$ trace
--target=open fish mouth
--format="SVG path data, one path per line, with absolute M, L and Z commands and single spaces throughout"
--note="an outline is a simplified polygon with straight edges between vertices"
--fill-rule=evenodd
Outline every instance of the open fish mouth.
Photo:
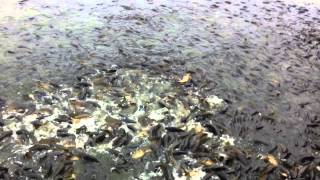
M 259 169 L 248 168 L 246 172 L 250 172 L 256 177 L 264 178 L 269 173 L 277 172 L 279 176 L 286 178 L 290 176 L 289 171 L 275 169 L 280 166 L 278 158 L 271 155 L 262 155 L 252 152 L 242 144 L 242 140 L 231 137 L 223 124 L 214 118 L 214 114 L 222 112 L 227 108 L 227 104 L 221 99 L 213 95 L 206 95 L 198 88 L 192 85 L 192 75 L 187 74 L 181 78 L 172 77 L 137 69 L 120 68 L 112 65 L 110 68 L 95 70 L 78 77 L 76 83 L 72 87 L 41 82 L 37 83 L 37 87 L 32 93 L 25 96 L 27 106 L 7 105 L 3 107 L 1 115 L 0 152 L 0 177 L 6 178 L 15 177 L 25 177 L 33 179 L 148 179 L 219 179 L 239 178 L 244 174 L 238 170 L 246 167 L 252 160 L 265 164 Z M 313 161 L 314 157 L 309 157 L 306 161 Z M 320 167 L 313 164 L 315 169 Z

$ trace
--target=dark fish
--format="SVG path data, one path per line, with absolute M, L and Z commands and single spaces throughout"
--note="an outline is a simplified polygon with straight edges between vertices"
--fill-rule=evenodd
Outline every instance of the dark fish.
M 189 136 L 181 140 L 179 139 L 174 139 L 175 144 L 180 147 L 178 148 L 181 150 L 190 150 L 191 143 L 190 141 L 192 137 Z
M 307 127 L 311 128 L 315 128 L 320 126 L 320 124 L 318 123 L 311 123 L 307 124 Z
M 256 130 L 260 130 L 264 128 L 264 126 L 260 124 L 257 124 L 255 128 Z
M 40 174 L 36 174 L 38 173 L 36 172 L 32 169 L 30 169 L 32 168 L 28 169 L 24 167 L 21 171 L 20 169 L 21 173 L 20 171 L 21 174 L 20 174 L 22 177 L 26 177 L 28 179 L 41 180 L 42 178 Z
M 226 172 L 220 171 L 216 171 L 215 173 L 219 178 L 221 180 L 228 180 L 229 179 Z
M 265 166 L 262 170 L 261 170 L 259 179 L 263 179 L 263 178 L 268 176 L 268 174 L 271 174 L 277 167 L 270 165 Z
M 17 3 L 20 5 L 23 5 L 30 0 L 21 0 Z
M 76 78 L 79 82 L 83 81 L 87 81 L 87 77 L 83 76 L 77 76 Z
M 9 169 L 6 167 L 0 166 L 0 176 L 6 173 L 8 173 Z
M 72 118 L 66 115 L 60 115 L 55 119 L 53 120 L 58 122 L 62 123 L 60 122 L 65 122 L 72 123 L 71 119 Z
M 218 130 L 214 125 L 210 124 L 204 124 L 204 127 L 208 129 L 207 130 L 215 135 L 219 135 L 220 134 Z
M 129 129 L 134 132 L 138 131 L 137 130 L 135 127 L 129 124 L 127 125 L 128 129 Z
M 198 149 L 201 144 L 200 145 L 200 140 L 198 136 L 194 135 L 190 138 L 190 140 L 188 145 L 188 149 L 189 147 L 193 153 L 194 152 Z
M 211 172 L 209 173 L 207 173 L 203 178 L 203 180 L 211 180 L 212 178 L 213 176 L 214 178 L 215 173 Z
M 68 133 L 68 129 L 58 129 L 57 132 L 57 137 L 64 137 L 75 136 L 72 134 Z
M 133 10 L 134 8 L 130 6 L 124 5 L 122 5 L 120 6 L 126 10 Z
M 111 154 L 115 156 L 119 156 L 120 154 L 120 152 L 116 150 L 112 149 L 108 149 L 107 151 Z
M 122 128 L 120 131 L 120 133 L 115 139 L 113 142 L 113 146 L 118 147 L 120 147 L 126 145 L 131 141 L 132 137 L 131 135 L 126 133 Z
M 41 151 L 48 150 L 51 148 L 47 145 L 41 144 L 37 144 L 35 145 L 34 145 L 31 147 L 29 149 L 30 152 L 35 151 Z
M 206 121 L 213 116 L 213 114 L 209 112 L 200 112 L 196 114 L 194 118 L 196 119 L 196 122 Z
M 18 137 L 24 142 L 29 142 L 30 139 L 31 141 L 34 142 L 36 141 L 36 139 L 33 134 L 25 129 L 21 129 L 17 131 L 16 130 L 16 134 L 20 136 Z
M 204 152 L 196 151 L 197 152 L 193 152 L 192 155 L 193 158 L 209 158 L 213 156 L 213 154 L 208 152 Z
M 158 125 L 151 127 L 148 132 L 149 136 L 149 140 L 160 140 L 161 136 L 162 127 L 159 123 Z
M 270 121 L 271 123 L 276 121 L 273 117 L 269 116 L 267 116 L 263 115 L 262 118 L 262 120 Z
M 0 141 L 4 140 L 5 138 L 9 137 L 14 133 L 11 131 L 3 131 L 5 132 L 1 132 L 0 137 Z
M 5 106 L 6 102 L 4 99 L 0 98 L 0 110 Z
M 172 171 L 170 167 L 167 163 L 161 163 L 160 167 L 163 173 L 163 178 L 166 180 L 173 180 L 175 179 L 172 173 Z
M 87 154 L 86 153 L 81 151 L 81 150 L 76 149 L 72 151 L 73 155 L 80 157 L 81 159 L 85 161 L 90 162 L 100 163 L 100 161 L 95 157 L 91 155 Z
M 2 116 L 0 113 L 0 127 L 4 126 L 5 124 L 5 123 L 1 116 Z
M 259 145 L 269 146 L 269 144 L 268 143 L 261 140 L 255 139 L 253 141 L 254 144 Z
M 82 82 L 77 83 L 77 86 L 84 87 L 90 87 L 93 85 L 91 83 L 82 81 Z
M 55 144 L 61 141 L 57 138 L 49 138 L 47 139 L 42 139 L 37 143 L 42 144 L 49 144 L 47 145 L 51 144 Z
M 244 152 L 243 152 L 239 149 L 234 147 L 230 147 L 230 149 L 228 149 L 227 154 L 231 159 L 235 159 L 242 163 L 242 164 L 247 165 L 248 163 L 247 158 Z
M 177 150 L 173 152 L 172 151 L 173 156 L 179 156 L 188 154 L 188 152 L 187 151 L 183 151 Z
M 29 115 L 35 112 L 36 110 L 36 105 L 31 103 L 27 103 L 29 104 L 26 104 L 26 111 L 25 115 Z
M 139 122 L 141 126 L 148 126 L 148 124 L 149 124 L 154 120 L 152 120 L 145 116 L 141 116 L 140 118 L 139 116 L 138 122 Z
M 95 162 L 99 163 L 100 161 L 96 158 L 93 156 L 86 154 L 84 154 L 81 156 L 83 160 L 91 162 Z
M 97 102 L 91 101 L 86 101 L 86 104 L 90 106 L 92 106 L 96 108 L 101 108 L 101 107 Z
M 94 137 L 94 139 L 95 143 L 99 143 L 103 142 L 106 137 L 107 132 L 105 131 L 103 131 L 101 132 Z
M 44 124 L 40 121 L 42 120 L 34 120 L 36 121 L 32 121 L 31 124 L 35 127 L 33 128 L 37 129 L 42 125 Z
M 161 145 L 164 147 L 169 147 L 171 143 L 172 144 L 173 143 L 175 138 L 171 135 L 167 134 L 165 134 L 162 138 L 161 136 L 158 138 L 161 138 Z
M 81 128 L 76 129 L 76 134 L 79 134 L 86 133 L 87 129 L 88 128 L 84 125 L 80 127 Z
M 269 150 L 268 151 L 269 154 L 273 154 L 278 148 L 278 146 L 276 145 Z
M 302 157 L 299 161 L 301 164 L 302 165 L 306 165 L 310 164 L 314 159 L 315 161 L 315 157 L 313 156 L 304 156 L 306 157 Z
M 163 100 L 159 100 L 158 102 L 160 106 L 161 105 L 163 107 L 165 107 L 169 109 L 173 108 L 171 107 L 173 106 Z
M 165 127 L 166 130 L 170 132 L 183 132 L 185 131 L 181 129 L 176 127 Z
M 298 169 L 298 173 L 297 176 L 301 178 L 306 177 L 309 171 L 309 166 L 302 166 L 302 167 Z
M 82 88 L 80 93 L 78 97 L 80 100 L 83 100 L 87 98 L 90 98 L 92 94 L 92 91 L 86 87 L 84 88 Z
M 218 165 L 214 165 L 209 167 L 204 167 L 204 169 L 203 167 L 204 171 L 209 172 L 215 172 L 215 173 L 220 171 L 224 171 L 227 170 L 227 167 Z

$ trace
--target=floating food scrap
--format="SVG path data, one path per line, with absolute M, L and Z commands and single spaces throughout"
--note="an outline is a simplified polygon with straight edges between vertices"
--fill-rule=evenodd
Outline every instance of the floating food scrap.
M 183 78 L 179 80 L 179 83 L 183 83 L 181 84 L 189 82 L 191 79 L 191 75 L 192 74 L 188 73 L 186 74 L 182 77 Z
M 202 163 L 202 164 L 206 166 L 211 166 L 215 163 L 210 159 L 206 159 L 200 162 Z
M 222 179 L 232 179 L 241 176 L 239 168 L 245 167 L 253 155 L 236 147 L 241 140 L 230 136 L 226 132 L 222 122 L 215 118 L 216 114 L 224 110 L 226 105 L 223 100 L 213 95 L 207 95 L 195 87 L 185 90 L 183 86 L 177 85 L 175 78 L 140 70 L 112 68 L 92 71 L 76 78 L 79 80 L 71 87 L 64 85 L 55 86 L 45 83 L 39 83 L 38 87 L 29 97 L 29 106 L 25 108 L 8 105 L 2 110 L 1 114 L 3 125 L 0 130 L 0 151 L 12 153 L 0 153 L 0 168 L 5 170 L 0 172 L 0 177 L 23 177 L 43 179 L 68 179 L 76 177 L 86 177 L 96 179 L 106 179 L 109 175 L 117 179 L 176 179 L 205 179 L 209 178 Z M 281 164 L 271 154 L 263 158 L 275 168 Z M 262 173 L 252 168 L 248 170 L 257 177 L 261 174 L 266 175 L 270 170 L 261 169 Z M 191 74 L 187 74 L 178 82 L 183 83 L 190 82 Z
M 151 152 L 151 150 L 149 149 L 139 149 L 135 151 L 132 153 L 132 158 L 135 159 L 139 159 L 143 157 L 146 153 Z
M 277 160 L 273 155 L 269 154 L 263 157 L 263 159 L 267 161 L 267 162 L 273 166 L 278 166 L 278 161 Z

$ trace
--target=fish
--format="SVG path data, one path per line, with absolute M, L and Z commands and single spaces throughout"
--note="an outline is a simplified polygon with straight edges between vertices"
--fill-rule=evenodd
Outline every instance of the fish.
M 77 86 L 82 87 L 90 87 L 93 85 L 91 83 L 84 81 L 80 81 L 82 82 L 77 83 Z
M 116 147 L 120 147 L 126 145 L 132 140 L 132 136 L 131 135 L 124 132 L 123 133 L 123 134 L 116 137 L 115 138 L 112 143 L 113 146 Z
M 57 137 L 66 137 L 75 136 L 72 134 L 68 133 L 68 129 L 58 129 L 57 132 Z
M 72 123 L 72 118 L 67 115 L 59 115 L 58 117 L 53 120 L 56 121 L 60 123 L 63 122 Z
M 37 142 L 40 144 L 49 144 L 47 145 L 52 144 L 56 144 L 61 141 L 57 138 L 48 138 L 46 139 L 42 139 Z
M 304 166 L 309 164 L 316 159 L 314 156 L 305 156 L 301 158 L 300 158 L 299 162 L 301 165 L 305 165 Z
M 6 104 L 6 100 L 1 98 L 0 99 L 0 110 L 5 107 Z
M 42 120 L 34 120 L 36 121 L 32 121 L 31 123 L 34 127 L 36 129 L 40 127 L 40 126 L 44 124 L 40 121 Z
M 74 149 L 72 152 L 72 154 L 79 157 L 83 160 L 89 162 L 100 163 L 100 161 L 95 157 L 84 152 L 80 150 Z
M 43 151 L 48 150 L 51 148 L 47 145 L 43 144 L 37 144 L 33 145 L 33 146 L 29 148 L 29 152 L 38 151 Z
M 21 129 L 17 131 L 16 130 L 16 134 L 19 136 L 19 140 L 20 139 L 24 142 L 29 142 L 30 139 L 32 142 L 36 142 L 36 138 L 34 137 L 33 133 L 28 131 L 25 129 Z
M 11 131 L 5 131 L 0 133 L 0 142 L 4 140 L 6 138 L 10 137 L 13 133 L 13 131 L 9 130 Z
M 175 127 L 165 127 L 166 130 L 170 132 L 185 132 L 185 131 L 179 128 Z
M 106 131 L 101 131 L 103 132 L 98 133 L 94 138 L 95 143 L 100 143 L 104 141 L 106 137 L 107 133 Z
M 160 124 L 158 124 L 150 128 L 148 132 L 149 136 L 150 137 L 148 137 L 150 141 L 159 140 L 161 139 L 161 132 L 163 128 Z
M 136 128 L 132 125 L 129 124 L 127 125 L 128 129 L 129 129 L 133 132 L 137 132 L 137 128 Z

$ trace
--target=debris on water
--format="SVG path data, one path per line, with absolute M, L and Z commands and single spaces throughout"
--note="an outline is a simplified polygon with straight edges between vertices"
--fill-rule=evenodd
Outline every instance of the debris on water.
M 206 159 L 200 162 L 202 163 L 202 164 L 206 166 L 212 166 L 214 163 L 215 162 L 210 159 Z
M 267 162 L 273 166 L 278 166 L 278 161 L 277 160 L 273 155 L 269 154 L 261 158 L 263 159 L 267 161 Z
M 191 75 L 192 74 L 188 73 L 186 74 L 182 77 L 183 78 L 179 80 L 179 83 L 183 84 L 189 82 L 191 79 Z
M 208 103 L 210 107 L 211 108 L 215 108 L 222 105 L 224 101 L 224 100 L 217 97 L 217 96 L 212 95 L 208 97 L 207 96 L 206 100 Z
M 223 146 L 234 146 L 235 139 L 234 138 L 229 136 L 230 135 L 224 135 L 226 134 L 223 135 L 220 137 L 221 143 Z
M 166 108 L 162 108 L 160 109 L 156 109 L 158 110 L 151 111 L 148 117 L 151 119 L 158 121 L 162 120 L 166 117 L 165 114 L 167 111 L 168 113 L 168 109 Z
M 149 149 L 139 149 L 135 151 L 132 153 L 132 158 L 134 159 L 138 159 L 142 158 L 145 154 L 151 152 L 151 150 Z

